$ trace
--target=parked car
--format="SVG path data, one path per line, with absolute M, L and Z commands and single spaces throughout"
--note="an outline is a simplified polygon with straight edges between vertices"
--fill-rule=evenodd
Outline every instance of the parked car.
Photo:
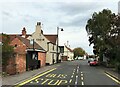
M 95 60 L 90 60 L 89 64 L 90 66 L 95 65 L 93 66 L 98 65 L 98 61 L 94 59 Z
M 78 57 L 78 60 L 83 60 L 83 57 Z

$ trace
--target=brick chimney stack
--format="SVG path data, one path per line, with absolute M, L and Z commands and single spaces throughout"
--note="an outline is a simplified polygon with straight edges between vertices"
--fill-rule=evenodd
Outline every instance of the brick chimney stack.
M 22 37 L 26 38 L 26 30 L 24 26 L 22 32 Z

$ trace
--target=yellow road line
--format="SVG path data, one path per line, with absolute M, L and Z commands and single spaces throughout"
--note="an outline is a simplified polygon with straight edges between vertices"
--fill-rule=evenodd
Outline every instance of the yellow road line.
M 119 81 L 111 76 L 109 74 L 105 73 L 107 76 L 119 84 L 120 84 L 120 81 Z
M 55 70 L 57 69 L 55 68 L 52 69 L 43 73 L 32 78 L 22 82 L 20 84 L 16 84 L 18 85 L 14 87 L 19 87 L 27 83 L 40 77 L 46 74 Z
M 105 73 L 110 75 L 119 80 L 120 82 L 119 78 L 114 75 L 113 75 L 110 73 L 106 71 L 105 72 Z

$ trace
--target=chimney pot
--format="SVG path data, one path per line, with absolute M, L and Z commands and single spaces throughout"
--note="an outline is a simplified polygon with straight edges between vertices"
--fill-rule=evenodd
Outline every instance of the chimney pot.
M 23 27 L 22 34 L 23 37 L 26 37 L 26 29 L 27 28 Z
M 41 22 L 37 22 L 37 25 L 41 25 Z

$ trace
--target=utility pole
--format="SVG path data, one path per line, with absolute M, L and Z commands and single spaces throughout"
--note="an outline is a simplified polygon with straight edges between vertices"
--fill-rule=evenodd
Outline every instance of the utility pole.
M 62 32 L 63 30 L 63 28 L 61 28 L 57 27 L 57 49 L 56 47 L 57 54 L 56 52 L 57 55 L 56 60 L 58 64 L 59 60 L 58 62 L 59 59 L 59 55 L 58 51 L 59 41 L 59 28 Z

